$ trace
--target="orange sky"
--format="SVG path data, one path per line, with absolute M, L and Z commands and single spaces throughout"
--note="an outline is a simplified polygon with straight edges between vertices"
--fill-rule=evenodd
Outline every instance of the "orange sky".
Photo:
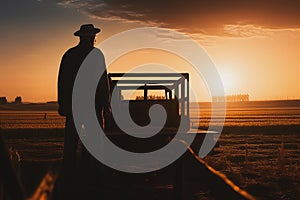
M 202 31 L 192 30 L 190 26 L 182 27 L 176 27 L 173 21 L 164 15 L 166 21 L 160 22 L 156 19 L 162 19 L 155 16 L 152 25 L 180 30 L 198 41 L 207 52 L 215 64 L 223 80 L 226 94 L 249 93 L 251 100 L 276 99 L 300 99 L 300 63 L 299 59 L 300 45 L 300 30 L 296 23 L 288 24 L 291 20 L 287 20 L 281 24 L 270 23 L 270 25 L 263 24 L 261 21 L 267 21 L 267 17 L 260 21 L 248 21 L 236 23 L 229 20 L 220 25 L 212 26 L 224 15 L 220 15 L 206 21 L 211 25 Z M 2 14 L 0 24 L 7 26 L 1 38 L 0 59 L 0 96 L 6 96 L 10 102 L 20 94 L 26 102 L 39 102 L 56 100 L 56 84 L 59 65 L 61 57 L 67 49 L 77 44 L 78 39 L 72 35 L 82 23 L 93 23 L 97 26 L 102 28 L 102 32 L 98 36 L 96 45 L 104 39 L 118 32 L 135 27 L 149 26 L 150 14 L 148 22 L 125 18 L 121 20 L 109 16 L 105 19 L 94 16 L 86 12 L 78 11 L 78 7 L 62 5 L 43 4 L 43 1 L 29 1 L 33 4 L 18 9 L 30 9 L 34 6 L 42 7 L 50 12 L 24 12 L 24 16 L 15 16 L 8 12 Z M 113 65 L 109 70 L 123 72 L 134 66 L 154 62 L 164 64 L 180 70 L 188 63 L 163 52 L 156 51 L 151 53 L 141 52 L 125 56 Z M 203 84 L 203 88 L 199 90 L 200 100 L 207 101 L 210 97 Z M 184 20 L 195 25 L 199 22 L 199 27 L 203 26 L 203 21 L 196 18 Z M 38 21 L 34 15 L 47 19 Z M 258 19 L 262 14 L 251 13 Z M 53 16 L 53 10 L 57 11 L 57 16 Z M 6 4 L 7 10 L 12 5 Z M 191 81 L 197 82 L 199 77 Z

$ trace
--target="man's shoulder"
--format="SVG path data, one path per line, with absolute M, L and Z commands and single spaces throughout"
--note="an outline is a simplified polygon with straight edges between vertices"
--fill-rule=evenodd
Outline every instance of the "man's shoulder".
M 74 59 L 74 57 L 77 57 L 82 55 L 86 55 L 92 52 L 96 53 L 96 54 L 102 58 L 104 58 L 103 52 L 98 48 L 96 47 L 86 47 L 77 45 L 69 49 L 64 53 L 63 58 L 65 60 Z
M 98 54 L 102 56 L 104 56 L 104 55 L 101 49 L 100 49 L 96 47 L 95 46 L 92 50 L 96 52 Z
M 78 46 L 75 46 L 70 48 L 63 54 L 66 55 L 72 54 L 78 51 L 79 50 Z
M 62 57 L 63 61 L 64 60 L 68 57 L 69 57 L 69 56 L 73 50 L 72 51 L 73 48 L 74 47 L 71 48 L 64 52 L 64 53 Z

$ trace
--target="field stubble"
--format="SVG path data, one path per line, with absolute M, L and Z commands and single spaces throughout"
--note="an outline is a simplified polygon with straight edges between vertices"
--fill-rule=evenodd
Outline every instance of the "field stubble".
M 205 161 L 213 167 L 227 175 L 231 180 L 241 187 L 260 199 L 298 199 L 300 195 L 300 135 L 298 134 L 283 135 L 259 134 L 222 134 L 219 140 L 219 147 L 215 148 L 215 154 L 205 157 Z

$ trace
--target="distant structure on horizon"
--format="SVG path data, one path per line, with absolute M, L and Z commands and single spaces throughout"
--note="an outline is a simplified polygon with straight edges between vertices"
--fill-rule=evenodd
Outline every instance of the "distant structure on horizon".
M 58 102 L 56 101 L 47 101 L 46 104 L 58 104 Z
M 213 96 L 212 99 L 214 102 L 226 102 L 224 101 L 229 102 L 245 102 L 249 101 L 249 94 L 238 94 L 236 95 L 220 96 Z
M 14 103 L 18 104 L 22 104 L 22 97 L 21 96 L 17 96 L 15 99 Z
M 7 98 L 5 97 L 0 97 L 0 104 L 6 104 L 7 102 Z

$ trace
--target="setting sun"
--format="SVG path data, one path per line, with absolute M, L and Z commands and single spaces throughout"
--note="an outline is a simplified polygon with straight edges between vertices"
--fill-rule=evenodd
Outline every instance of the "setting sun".
M 236 74 L 232 71 L 224 71 L 220 70 L 219 72 L 222 80 L 225 92 L 225 94 L 232 94 L 240 92 L 238 91 L 237 78 Z

